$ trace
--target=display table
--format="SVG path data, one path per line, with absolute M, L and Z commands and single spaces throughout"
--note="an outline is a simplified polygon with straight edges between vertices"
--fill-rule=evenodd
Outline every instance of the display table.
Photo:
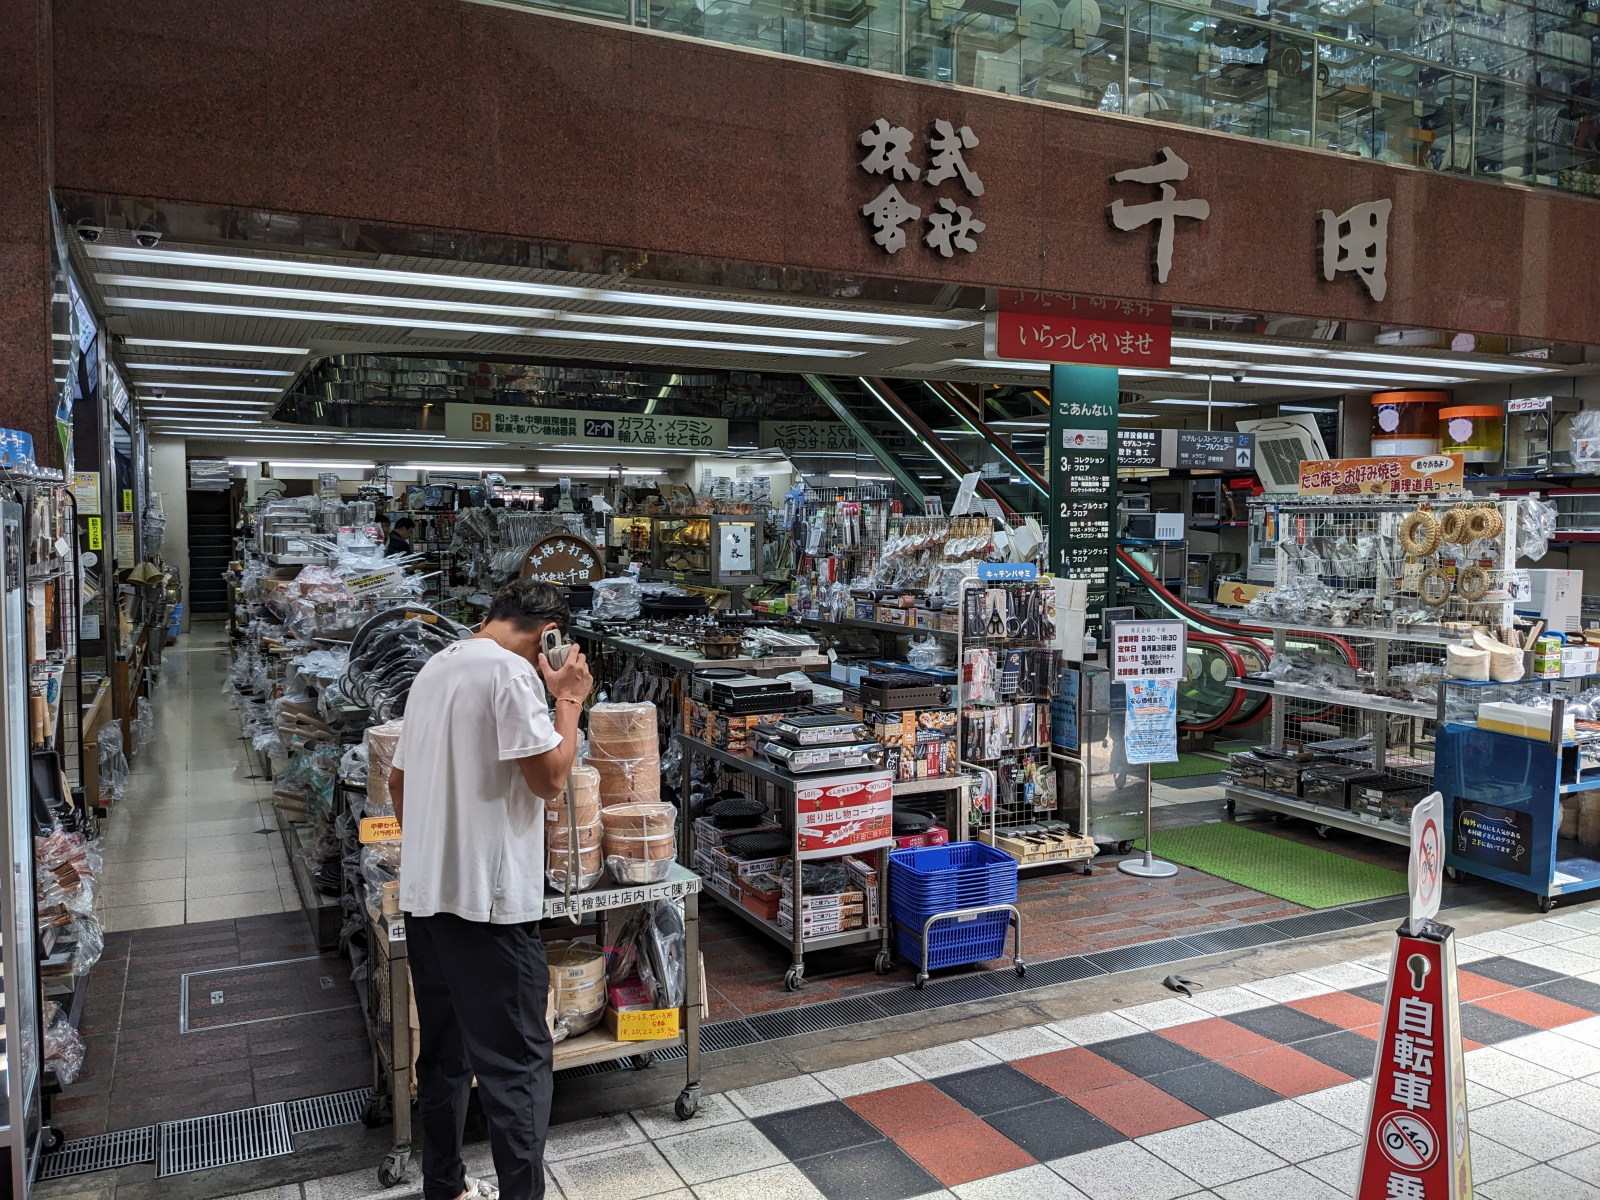
M 699 951 L 698 911 L 701 877 L 675 862 L 665 880 L 653 884 L 604 887 L 574 894 L 546 893 L 542 911 L 542 920 L 580 923 L 584 917 L 614 909 L 660 900 L 683 900 L 685 929 L 685 999 L 679 1036 L 649 1041 L 619 1041 L 602 1026 L 553 1046 L 553 1070 L 557 1072 L 622 1059 L 634 1059 L 639 1066 L 647 1065 L 654 1053 L 684 1046 L 686 1082 L 675 1103 L 676 1116 L 685 1121 L 697 1112 L 701 1096 L 700 1035 L 704 990 Z M 385 1187 L 403 1182 L 412 1150 L 411 1103 L 413 1089 L 411 1012 L 412 1006 L 404 915 L 368 919 L 369 983 L 358 982 L 373 1053 L 373 1099 L 363 1119 L 372 1128 L 393 1115 L 394 1142 L 377 1175 Z

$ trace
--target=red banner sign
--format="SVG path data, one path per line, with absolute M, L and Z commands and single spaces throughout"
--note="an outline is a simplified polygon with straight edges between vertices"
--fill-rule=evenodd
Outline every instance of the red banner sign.
M 1000 289 L 997 304 L 986 322 L 986 349 L 990 358 L 1075 364 L 1162 368 L 1171 365 L 1172 313 L 1170 306 L 1150 302 Z
M 1451 932 L 1445 929 L 1443 939 L 1397 935 L 1369 1108 L 1359 1179 L 1358 1200 L 1465 1200 L 1472 1195 L 1465 1083 L 1454 950 Z

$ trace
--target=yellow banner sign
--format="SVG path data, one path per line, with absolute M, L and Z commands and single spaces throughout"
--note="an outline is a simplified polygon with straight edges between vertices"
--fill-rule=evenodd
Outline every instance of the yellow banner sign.
M 96 516 L 87 518 L 87 540 L 89 549 L 95 551 L 101 551 L 103 547 L 102 518 Z
M 396 841 L 401 839 L 401 824 L 395 817 L 368 817 L 361 820 L 359 828 L 359 839 L 362 844 Z
M 1302 495 L 1420 495 L 1458 491 L 1463 487 L 1463 455 L 1449 454 L 1413 458 L 1397 457 L 1305 461 L 1300 464 L 1298 493 Z

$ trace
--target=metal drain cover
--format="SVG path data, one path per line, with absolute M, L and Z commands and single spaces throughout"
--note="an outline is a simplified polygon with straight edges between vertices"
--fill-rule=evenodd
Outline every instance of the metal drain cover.
M 66 1141 L 58 1150 L 41 1156 L 38 1173 L 39 1179 L 52 1179 L 156 1161 L 157 1127 L 153 1125 Z
M 372 1095 L 370 1086 L 342 1092 L 286 1102 L 287 1117 L 291 1133 L 296 1134 L 361 1122 L 364 1111 Z
M 158 1166 L 157 1176 L 162 1177 L 289 1154 L 294 1152 L 285 1104 L 280 1102 L 250 1109 L 162 1124 L 159 1128 Z

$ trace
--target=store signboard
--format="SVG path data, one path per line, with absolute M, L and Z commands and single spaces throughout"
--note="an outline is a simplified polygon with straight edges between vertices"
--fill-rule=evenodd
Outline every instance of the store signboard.
M 1550 395 L 1533 397 L 1508 400 L 1506 408 L 1507 413 L 1518 413 L 1541 412 L 1549 408 L 1553 401 L 1554 397 Z
M 1112 628 L 1112 658 L 1113 680 L 1117 682 L 1146 679 L 1167 679 L 1175 681 L 1184 678 L 1186 662 L 1186 626 L 1181 620 L 1149 620 L 1145 621 L 1117 621 Z
M 993 359 L 1123 367 L 1165 368 L 1171 364 L 1172 311 L 1169 305 L 1104 297 L 999 289 L 986 320 L 986 357 Z
M 1130 765 L 1178 762 L 1176 710 L 1177 706 L 1176 681 L 1170 678 L 1132 679 L 1126 685 L 1124 748 L 1126 760 Z
M 861 446 L 853 429 L 841 422 L 811 421 L 760 421 L 759 446 L 765 449 L 780 449 L 789 454 L 828 453 L 854 454 Z M 885 449 L 900 450 L 909 448 L 910 440 L 904 429 L 894 426 L 870 423 L 866 426 L 875 440 Z
M 1463 484 L 1463 456 L 1459 454 L 1442 454 L 1415 458 L 1395 457 L 1305 461 L 1300 464 L 1298 494 L 1303 495 L 1410 495 L 1462 490 Z
M 1117 465 L 1121 468 L 1144 467 L 1156 467 L 1160 465 L 1160 431 L 1153 429 L 1120 429 L 1117 434 Z
M 1472 1189 L 1464 1066 L 1453 930 L 1432 925 L 1425 936 L 1410 923 L 1397 932 L 1370 1096 L 1358 1183 L 1358 1200 L 1395 1200 L 1396 1196 L 1426 1200 L 1470 1200 Z
M 103 546 L 102 517 L 92 516 L 87 519 L 87 540 L 88 548 L 92 551 L 101 551 Z
M 446 405 L 446 434 L 450 439 L 523 444 L 566 444 L 600 447 L 615 446 L 718 450 L 728 448 L 728 421 L 722 418 L 652 414 L 612 413 L 590 411 L 452 403 Z
M 1048 462 L 1050 485 L 1049 541 L 1052 573 L 1062 578 L 1086 580 L 1089 588 L 1086 610 L 1095 614 L 1109 602 L 1114 545 L 1113 520 L 1117 502 L 1114 440 L 1117 436 L 1118 376 L 1114 369 L 1094 366 L 1055 365 L 1051 373 L 1051 409 Z
M 1253 584 L 1234 580 L 1219 580 L 1214 599 L 1218 605 L 1241 607 L 1246 605 L 1258 595 L 1273 590 L 1270 585 Z
M 1038 570 L 1036 565 L 1031 563 L 982 563 L 977 566 L 978 578 L 983 581 L 1032 581 L 1038 579 Z
M 1169 429 L 1160 431 L 1162 440 L 1161 465 L 1167 468 L 1249 471 L 1254 469 L 1254 435 L 1246 433 Z

